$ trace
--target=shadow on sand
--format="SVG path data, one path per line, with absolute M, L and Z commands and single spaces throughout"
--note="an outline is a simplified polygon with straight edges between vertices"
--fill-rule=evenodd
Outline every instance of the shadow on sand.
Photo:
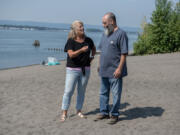
M 120 117 L 119 120 L 119 121 L 126 120 L 130 120 L 140 118 L 145 118 L 155 116 L 153 117 L 158 117 L 162 116 L 163 112 L 164 114 L 164 109 L 160 107 L 138 107 L 130 109 L 123 111 L 125 112 L 120 111 L 120 116 L 123 115 L 124 115 L 124 117 Z
M 159 107 L 134 107 L 136 108 L 132 108 L 124 111 L 120 111 L 120 114 L 119 121 L 126 120 L 131 120 L 139 118 L 155 117 L 159 117 L 163 115 L 161 114 L 163 114 L 165 110 L 163 108 Z M 99 113 L 99 108 L 96 108 L 95 110 L 85 113 L 85 115 L 94 115 L 98 113 Z M 124 103 L 122 104 L 121 105 L 120 110 L 124 109 L 131 104 L 127 103 Z M 110 105 L 110 109 L 112 106 L 113 105 Z

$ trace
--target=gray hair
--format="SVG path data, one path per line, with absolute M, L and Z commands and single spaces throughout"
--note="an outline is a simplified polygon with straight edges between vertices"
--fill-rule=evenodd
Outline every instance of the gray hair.
M 71 39 L 75 39 L 77 36 L 76 32 L 77 26 L 77 24 L 82 24 L 83 26 L 83 22 L 79 20 L 75 20 L 71 25 L 71 27 L 70 31 L 68 35 L 68 39 L 73 38 Z
M 114 13 L 110 12 L 107 12 L 109 13 L 104 14 L 108 16 L 108 20 L 109 19 L 113 20 L 116 25 L 116 17 Z

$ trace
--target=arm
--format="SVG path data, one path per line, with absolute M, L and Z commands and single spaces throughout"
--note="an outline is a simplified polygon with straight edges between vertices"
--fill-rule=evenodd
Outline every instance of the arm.
M 96 53 L 96 48 L 97 47 L 93 46 L 92 51 L 92 56 L 94 57 Z
M 90 62 L 92 62 L 92 60 L 93 60 L 96 53 L 96 48 L 97 47 L 93 46 L 92 51 L 92 56 L 90 58 Z
M 121 76 L 123 67 L 126 60 L 126 54 L 122 54 L 121 56 L 120 63 L 117 69 L 115 70 L 114 75 L 115 78 L 119 78 Z
M 126 61 L 126 57 L 128 53 L 128 38 L 125 32 L 123 32 L 120 39 L 119 40 L 119 45 L 121 46 L 119 46 L 121 50 L 121 55 L 120 62 L 117 69 L 115 70 L 114 74 L 114 78 L 120 78 L 121 77 L 124 64 Z
M 87 51 L 88 50 L 88 46 L 85 46 L 80 49 L 76 51 L 70 50 L 68 50 L 68 54 L 70 58 L 74 58 L 81 54 L 82 53 Z
M 99 73 L 100 67 L 100 55 L 98 59 L 98 65 L 97 70 Z

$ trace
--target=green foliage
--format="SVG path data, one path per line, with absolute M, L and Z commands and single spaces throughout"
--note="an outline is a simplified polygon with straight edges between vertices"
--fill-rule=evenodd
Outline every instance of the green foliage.
M 143 31 L 139 36 L 137 42 L 134 43 L 134 52 L 136 55 L 151 54 L 160 53 L 164 53 L 180 51 L 180 2 L 177 2 L 175 8 L 173 8 L 172 3 L 171 1 L 165 0 L 156 0 L 155 5 L 157 6 L 156 7 L 155 11 L 153 11 L 151 19 L 151 23 L 147 24 L 148 23 L 143 22 L 143 28 L 142 26 Z

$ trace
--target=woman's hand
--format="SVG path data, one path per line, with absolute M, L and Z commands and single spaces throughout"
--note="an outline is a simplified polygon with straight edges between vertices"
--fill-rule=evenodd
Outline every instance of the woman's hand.
M 85 46 L 80 49 L 76 51 L 70 50 L 68 50 L 68 53 L 70 58 L 74 58 L 81 54 L 82 53 L 88 51 L 88 46 Z
M 87 52 L 88 50 L 88 46 L 85 46 L 81 48 L 82 53 L 83 52 Z

